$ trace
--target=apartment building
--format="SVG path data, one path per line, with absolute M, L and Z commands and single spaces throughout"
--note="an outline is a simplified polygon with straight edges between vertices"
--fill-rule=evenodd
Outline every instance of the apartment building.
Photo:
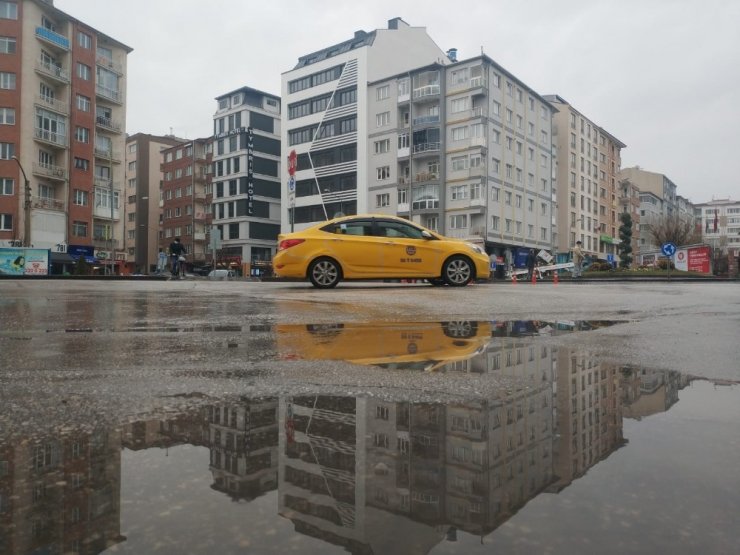
M 120 253 L 123 226 L 120 199 L 124 171 L 122 166 L 125 135 L 126 58 L 132 49 L 55 7 L 52 0 L 3 0 L 0 4 L 0 238 L 2 246 L 25 245 L 52 249 L 52 263 L 69 263 L 68 246 L 78 245 L 94 252 L 97 261 L 117 259 L 116 264 L 122 264 L 126 253 Z
M 186 260 L 189 265 L 202 266 L 209 262 L 213 262 L 213 253 L 209 248 L 208 239 L 212 216 L 211 173 L 213 139 L 209 138 L 201 138 L 170 147 L 162 151 L 162 175 L 161 188 L 156 197 L 159 201 L 158 220 L 159 231 L 157 251 L 167 252 L 168 247 L 175 237 L 179 237 L 186 250 Z M 150 262 L 155 261 L 158 253 L 154 252 Z
M 737 259 L 740 255 L 740 201 L 735 201 L 729 199 L 717 199 L 704 203 L 694 204 L 694 213 L 696 225 L 701 230 L 702 242 L 709 245 L 723 253 L 730 254 L 730 258 L 734 259 L 733 266 L 737 268 Z
M 277 246 L 276 241 L 280 231 L 281 203 L 280 159 L 281 155 L 281 98 L 249 87 L 243 87 L 218 97 L 214 123 L 212 175 L 213 188 L 212 227 L 220 238 L 219 262 L 239 270 L 245 269 L 247 264 L 271 260 Z
M 297 160 L 294 191 L 282 207 L 282 230 L 299 229 L 332 217 L 367 212 L 375 207 L 370 205 L 370 186 L 397 181 L 397 164 L 371 164 L 367 154 L 375 147 L 377 133 L 398 127 L 398 109 L 390 109 L 398 94 L 388 84 L 370 88 L 364 85 L 434 63 L 447 64 L 447 58 L 422 27 L 412 27 L 400 18 L 390 19 L 387 28 L 369 32 L 357 31 L 351 39 L 299 58 L 297 65 L 282 76 L 282 98 L 287 107 L 282 130 L 282 139 L 287 156 L 294 152 Z M 439 83 L 425 82 L 421 71 L 416 82 L 425 84 L 436 99 L 440 98 Z M 439 140 L 431 129 L 420 140 L 427 144 L 436 143 L 435 155 L 439 158 Z M 389 105 L 382 113 L 376 114 L 370 103 Z M 392 151 L 388 142 L 388 157 L 397 150 L 395 138 Z M 287 157 L 283 156 L 283 175 L 287 175 Z
M 511 259 L 518 252 L 552 248 L 552 108 L 546 100 L 486 55 L 459 61 L 453 48 L 447 54 L 447 65 L 435 64 L 368 84 L 370 143 L 367 154 L 368 164 L 373 167 L 368 188 L 370 211 L 400 215 L 446 235 L 478 243 L 490 254 Z
M 553 117 L 553 133 L 558 157 L 557 172 L 557 209 L 556 226 L 559 232 L 556 247 L 559 259 L 566 259 L 577 241 L 581 241 L 585 252 L 596 258 L 618 260 L 619 226 L 619 215 L 617 179 L 621 163 L 621 149 L 627 146 L 581 113 L 563 98 L 557 95 L 544 96 L 558 110 Z
M 640 225 L 640 192 L 638 187 L 627 179 L 619 179 L 617 187 L 617 192 L 620 214 L 625 213 L 630 214 L 632 222 L 631 228 L 632 232 L 632 238 L 631 243 L 633 260 L 635 260 L 640 251 L 640 239 L 639 235 Z
M 156 262 L 159 243 L 160 211 L 162 180 L 162 151 L 174 145 L 182 144 L 185 140 L 170 136 L 159 136 L 141 133 L 137 133 L 126 138 L 125 153 L 125 203 L 124 242 L 123 247 L 127 256 L 126 268 L 128 272 L 136 272 L 149 273 Z

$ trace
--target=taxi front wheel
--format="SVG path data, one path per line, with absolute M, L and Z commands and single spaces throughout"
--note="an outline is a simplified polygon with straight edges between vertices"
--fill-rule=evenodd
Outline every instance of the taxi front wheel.
M 315 260 L 310 264 L 309 269 L 308 276 L 312 284 L 316 287 L 326 289 L 336 287 L 341 278 L 341 269 L 339 265 L 335 260 L 328 258 L 320 258 Z
M 463 256 L 453 256 L 445 262 L 442 273 L 442 277 L 447 284 L 451 286 L 465 286 L 473 279 L 473 269 L 471 261 L 467 258 Z

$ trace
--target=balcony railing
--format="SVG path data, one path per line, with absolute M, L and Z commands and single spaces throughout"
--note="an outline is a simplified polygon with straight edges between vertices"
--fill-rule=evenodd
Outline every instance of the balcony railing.
M 415 99 L 422 98 L 427 96 L 440 95 L 440 84 L 431 84 L 413 89 L 413 98 Z
M 413 147 L 413 152 L 416 154 L 426 152 L 435 152 L 440 150 L 440 142 L 433 142 L 429 143 L 425 143 L 415 144 Z
M 49 96 L 39 94 L 36 98 L 36 103 L 41 107 L 50 109 L 58 113 L 66 115 L 70 112 L 67 103 L 61 101 Z
M 120 75 L 123 75 L 123 68 L 122 64 L 118 63 L 107 57 L 98 55 L 96 58 L 96 64 L 101 67 L 108 69 Z
M 64 211 L 64 202 L 56 199 L 43 197 L 38 197 L 33 201 L 34 208 L 45 209 L 59 211 Z
M 34 137 L 38 140 L 57 146 L 63 147 L 63 148 L 67 146 L 67 137 L 63 134 L 40 128 L 35 128 Z
M 69 83 L 70 81 L 69 72 L 60 65 L 54 64 L 53 63 L 41 60 L 37 60 L 36 65 L 36 70 L 45 75 L 65 83 Z
M 429 115 L 424 117 L 413 118 L 413 125 L 421 125 L 439 123 L 440 121 L 440 115 Z
M 38 26 L 36 29 L 36 37 L 65 50 L 69 50 L 70 43 L 68 39 L 62 35 L 42 26 Z
M 119 246 L 119 241 L 116 239 L 108 239 L 104 237 L 93 237 L 93 246 L 97 248 L 108 249 L 112 248 L 116 250 Z
M 99 84 L 96 84 L 96 95 L 114 102 L 119 104 L 123 104 L 123 95 L 120 91 L 109 88 Z
M 472 88 L 476 88 L 485 87 L 487 83 L 487 81 L 481 76 L 474 76 L 476 77 L 471 77 L 470 82 L 470 87 Z
M 94 155 L 98 158 L 105 160 L 108 160 L 117 162 L 120 160 L 117 154 L 109 148 L 98 146 L 94 146 Z
M 96 116 L 96 125 L 105 129 L 119 133 L 121 132 L 121 125 L 117 122 L 112 120 L 112 119 L 101 116 Z
M 32 170 L 34 174 L 43 176 L 45 177 L 63 181 L 67 179 L 67 171 L 64 167 L 36 162 L 34 162 L 32 166 Z

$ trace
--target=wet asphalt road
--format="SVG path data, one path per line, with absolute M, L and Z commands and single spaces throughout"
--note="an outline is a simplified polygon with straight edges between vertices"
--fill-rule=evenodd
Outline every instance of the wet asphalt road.
M 343 284 L 334 291 L 318 291 L 304 284 L 202 281 L 17 281 L 0 281 L 0 553 L 80 552 L 60 543 L 61 515 L 79 514 L 89 526 L 79 540 L 97 553 L 343 553 L 352 546 L 387 553 L 697 553 L 737 553 L 740 362 L 740 283 L 492 283 L 455 289 L 405 284 Z M 494 421 L 485 442 L 488 456 L 470 466 L 455 459 L 482 447 L 475 431 L 462 433 L 456 426 L 499 411 L 528 427 L 508 430 L 512 458 L 498 459 Z M 419 438 L 438 433 L 439 450 L 418 443 L 410 449 L 412 485 L 404 485 L 396 451 L 410 436 L 401 414 L 427 418 L 429 412 L 450 415 L 440 421 L 425 420 Z M 355 486 L 326 495 L 314 480 L 324 470 L 328 479 L 341 476 Z M 71 444 L 81 446 L 92 489 L 88 492 Z M 241 434 L 245 409 L 257 428 L 240 443 L 228 434 Z M 446 514 L 429 518 L 427 501 L 445 499 Z M 591 395 L 595 393 L 604 421 L 591 423 Z M 402 497 L 411 487 L 412 506 L 385 507 Z M 232 454 L 249 466 L 223 470 Z M 471 484 L 480 489 L 480 475 L 491 488 L 469 497 Z M 444 480 L 434 469 L 447 464 Z M 381 430 L 394 434 L 385 445 Z M 326 516 L 327 506 L 342 510 Z M 333 457 L 322 461 L 322 448 Z

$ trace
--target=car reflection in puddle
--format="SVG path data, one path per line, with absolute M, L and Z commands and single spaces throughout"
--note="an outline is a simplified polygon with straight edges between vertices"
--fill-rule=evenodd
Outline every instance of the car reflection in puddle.
M 491 544 L 531 553 L 551 542 L 561 552 L 577 550 L 582 541 L 594 545 L 613 528 L 610 513 L 587 529 L 567 532 L 569 519 L 593 519 L 594 507 L 618 512 L 622 527 L 644 528 L 660 541 L 644 543 L 644 553 L 676 545 L 688 553 L 700 545 L 706 552 L 732 552 L 738 478 L 715 490 L 709 503 L 690 497 L 678 508 L 670 507 L 675 491 L 653 490 L 643 498 L 635 485 L 640 476 L 664 473 L 670 484 L 711 483 L 714 473 L 706 462 L 737 452 L 727 440 L 708 445 L 700 463 L 662 467 L 653 462 L 674 454 L 669 444 L 686 441 L 672 418 L 650 419 L 654 415 L 671 415 L 684 393 L 689 411 L 714 415 L 714 422 L 693 418 L 692 431 L 700 436 L 719 426 L 731 431 L 740 390 L 736 384 L 725 388 L 672 371 L 650 370 L 600 362 L 591 351 L 535 341 L 538 336 L 598 328 L 614 322 L 455 322 L 297 326 L 275 326 L 276 351 L 282 359 L 338 359 L 385 367 L 484 375 L 494 384 L 506 376 L 507 387 L 453 402 L 424 402 L 411 399 L 302 393 L 209 401 L 167 418 L 150 418 L 110 428 L 92 423 L 83 430 L 52 426 L 33 437 L 0 436 L 0 553 L 74 552 L 146 553 L 158 548 L 168 552 L 207 553 L 268 552 L 449 553 L 491 552 Z M 686 511 L 711 511 L 689 538 L 669 540 L 679 519 L 688 528 Z M 640 545 L 617 540 L 604 552 L 641 551 Z M 626 421 L 637 444 L 635 448 L 625 440 Z M 551 524 L 533 527 L 543 511 Z M 638 498 L 640 510 L 631 512 L 630 498 Z M 603 466 L 612 470 L 583 478 Z M 556 500 L 568 497 L 566 512 Z M 567 497 L 572 485 L 579 494 Z

